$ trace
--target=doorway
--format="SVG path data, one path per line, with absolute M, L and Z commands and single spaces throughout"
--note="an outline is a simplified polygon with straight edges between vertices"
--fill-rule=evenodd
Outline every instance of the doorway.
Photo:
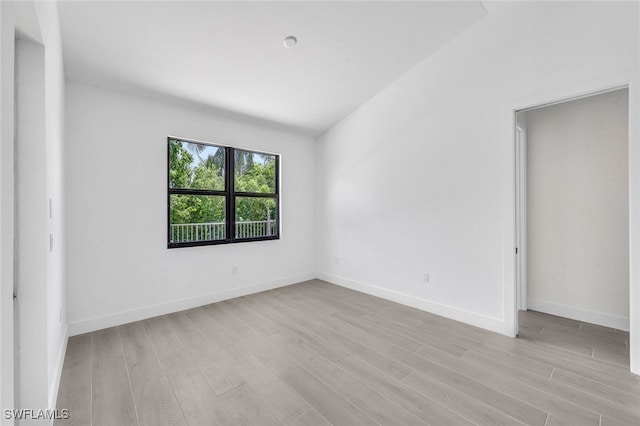
M 611 338 L 625 348 L 616 348 L 616 361 L 629 363 L 628 334 L 616 334 L 616 330 L 623 332 L 629 331 L 629 288 L 629 91 L 627 87 L 555 103 L 537 106 L 517 111 L 515 124 L 516 242 L 517 251 L 515 263 L 517 309 L 522 312 L 529 310 L 542 314 L 520 314 L 519 334 L 542 333 L 539 337 L 553 339 L 577 351 L 582 343 L 572 335 L 562 335 L 572 327 L 589 329 L 592 324 L 601 327 L 600 331 L 612 330 Z
M 48 407 L 48 361 L 46 347 L 48 337 L 46 301 L 47 297 L 47 249 L 45 236 L 47 235 L 47 198 L 46 187 L 41 183 L 46 182 L 45 53 L 44 46 L 19 33 L 15 43 L 15 113 L 14 168 L 14 293 L 17 297 L 14 302 L 14 407 Z

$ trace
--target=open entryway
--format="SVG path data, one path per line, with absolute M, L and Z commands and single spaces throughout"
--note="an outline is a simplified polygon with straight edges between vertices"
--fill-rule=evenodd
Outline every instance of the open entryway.
M 517 112 L 515 133 L 516 171 L 516 274 L 520 337 L 557 345 L 563 349 L 629 366 L 629 270 L 629 92 L 626 87 L 549 105 L 538 106 Z

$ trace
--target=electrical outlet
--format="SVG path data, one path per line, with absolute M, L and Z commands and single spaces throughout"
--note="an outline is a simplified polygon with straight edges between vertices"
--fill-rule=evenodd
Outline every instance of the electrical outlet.
M 423 275 L 423 280 L 422 278 L 423 283 L 429 283 L 430 281 L 430 274 L 428 272 L 424 272 Z

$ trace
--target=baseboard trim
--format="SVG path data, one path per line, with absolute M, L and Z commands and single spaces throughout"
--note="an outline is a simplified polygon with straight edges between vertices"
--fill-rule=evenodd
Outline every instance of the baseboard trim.
M 77 335 L 102 329 L 124 324 L 205 305 L 225 300 L 269 290 L 313 279 L 317 277 L 315 273 L 307 273 L 239 287 L 172 301 L 131 310 L 69 323 L 69 336 Z
M 542 301 L 528 299 L 527 304 L 527 308 L 532 310 L 585 322 L 612 328 L 624 331 L 629 331 L 629 318 L 600 312 Z
M 49 406 L 50 409 L 55 409 L 56 407 L 57 399 L 61 378 L 64 363 L 68 340 L 69 334 L 69 327 L 65 326 L 63 337 L 63 344 L 61 345 L 56 364 L 56 368 L 53 379 L 53 382 L 50 387 L 48 396 Z
M 375 296 L 431 313 L 454 320 L 462 322 L 504 335 L 504 325 L 502 320 L 467 311 L 447 305 L 399 292 L 338 276 L 321 272 L 317 273 L 318 278 L 333 284 Z

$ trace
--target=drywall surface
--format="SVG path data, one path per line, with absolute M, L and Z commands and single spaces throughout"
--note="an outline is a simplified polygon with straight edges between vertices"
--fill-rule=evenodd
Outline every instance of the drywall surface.
M 56 2 L 6 2 L 1 6 L 2 94 L 2 203 L 0 212 L 2 217 L 2 334 L 2 385 L 0 397 L 3 407 L 54 408 L 66 344 L 66 333 L 64 271 L 64 216 L 62 207 L 64 202 L 63 168 L 64 124 L 64 76 Z M 14 364 L 14 324 L 20 332 L 20 353 Z M 14 65 L 16 34 L 20 36 L 19 62 Z M 48 203 L 49 197 L 60 202 L 49 218 Z M 57 237 L 55 249 L 49 250 L 49 234 Z M 11 296 L 17 281 L 18 310 Z M 19 102 L 14 111 L 14 82 Z M 18 372 L 14 388 L 14 368 Z M 14 423 L 3 415 L 3 421 Z M 20 318 L 15 325 L 13 318 Z
M 68 285 L 67 300 L 70 335 L 213 302 L 218 300 L 305 280 L 314 277 L 313 240 L 315 219 L 313 191 L 314 185 L 314 144 L 312 139 L 268 128 L 217 117 L 206 113 L 68 81 L 67 86 L 67 269 Z M 175 249 L 167 249 L 167 135 L 281 154 L 281 209 L 282 231 L 280 240 Z
M 564 316 L 628 330 L 629 310 L 629 251 L 628 93 L 625 89 L 526 112 L 527 132 L 528 304 L 530 308 L 546 311 L 545 307 L 551 304 L 552 314 L 563 314 L 552 307 L 565 310 Z
M 64 176 L 65 122 L 65 80 L 57 2 L 34 2 L 36 12 L 44 44 L 45 114 L 45 148 L 46 174 L 45 179 L 41 184 L 46 192 L 42 214 L 46 222 L 46 230 L 43 236 L 44 248 L 47 254 L 46 261 L 46 308 L 48 400 L 49 407 L 54 407 L 66 348 L 67 334 L 66 305 L 65 246 L 65 193 Z
M 504 113 L 515 100 L 528 98 L 638 68 L 638 3 L 613 2 L 513 2 L 496 5 L 488 3 L 489 15 L 369 101 L 318 139 L 317 152 L 317 216 L 318 222 L 317 267 L 321 278 L 399 301 L 510 335 L 505 318 L 505 286 L 513 286 L 514 274 L 505 275 L 505 256 L 514 251 L 513 238 L 504 237 L 513 226 L 513 143 L 514 114 Z
M 45 63 L 43 46 L 26 40 L 18 39 L 16 43 L 16 146 L 15 155 L 17 160 L 16 173 L 16 269 L 15 278 L 17 282 L 19 346 L 18 387 L 20 407 L 48 407 L 47 392 L 48 375 L 47 368 L 47 272 L 46 196 L 45 114 Z
M 0 187 L 0 406 L 5 407 L 13 407 L 15 402 L 14 395 L 14 319 L 13 299 L 14 267 L 14 115 L 15 105 L 14 101 L 15 43 L 15 17 L 13 3 L 5 2 L 0 2 Z M 14 425 L 13 419 L 1 419 L 0 424 L 5 425 Z

